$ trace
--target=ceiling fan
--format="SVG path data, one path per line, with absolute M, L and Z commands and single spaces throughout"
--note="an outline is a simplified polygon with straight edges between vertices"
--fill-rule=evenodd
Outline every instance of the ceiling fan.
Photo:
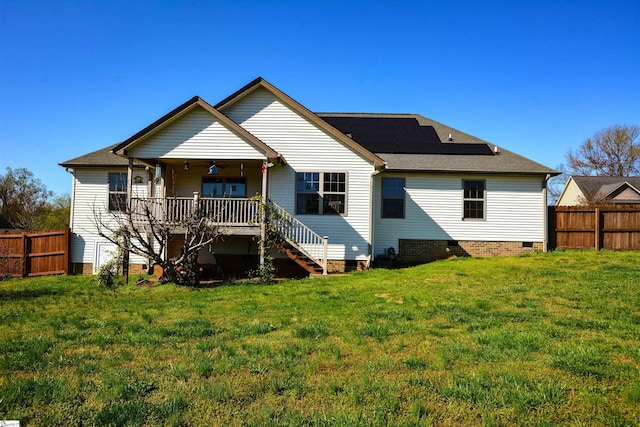
M 208 170 L 208 174 L 212 175 L 213 174 L 217 174 L 218 169 L 224 169 L 230 166 L 231 165 L 218 164 L 215 160 L 209 162 Z

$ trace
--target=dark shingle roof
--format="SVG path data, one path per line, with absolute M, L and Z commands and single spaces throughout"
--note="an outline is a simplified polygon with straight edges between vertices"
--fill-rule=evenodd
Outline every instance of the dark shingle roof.
M 58 164 L 64 167 L 91 167 L 128 166 L 128 159 L 116 155 L 111 151 L 119 144 L 115 144 L 69 160 Z
M 556 171 L 512 152 L 501 148 L 495 154 L 493 145 L 476 137 L 420 115 L 416 114 L 329 113 L 309 113 L 311 117 L 319 118 L 318 122 L 339 135 L 334 129 L 351 137 L 347 140 L 356 148 L 385 161 L 387 170 L 396 171 L 499 173 L 538 174 L 558 175 Z M 64 167 L 100 167 L 127 166 L 128 160 L 112 153 L 113 149 L 122 147 L 155 126 L 193 104 L 203 102 L 200 98 L 194 97 L 147 128 L 122 143 L 112 145 L 59 164 Z M 258 79 L 247 86 L 260 84 L 277 93 L 279 92 L 262 79 Z
M 327 122 L 352 138 L 361 145 L 373 152 L 380 153 L 411 154 L 458 154 L 493 155 L 491 148 L 485 143 L 466 143 L 462 142 L 454 143 L 448 142 L 444 144 L 433 126 L 421 125 L 416 117 L 399 116 L 395 117 L 355 116 L 330 116 L 325 114 L 320 116 Z
M 0 215 L 0 229 L 12 229 L 14 228 L 12 224 L 1 214 Z
M 575 183 L 584 195 L 592 195 L 600 193 L 605 197 L 625 182 L 640 190 L 640 177 L 626 177 L 604 176 L 571 176 Z
M 357 142 L 385 160 L 387 170 L 405 171 L 444 172 L 499 173 L 559 175 L 556 171 L 510 151 L 500 148 L 494 153 L 494 146 L 487 142 L 464 132 L 417 114 L 330 113 L 316 113 L 321 118 L 352 137 Z

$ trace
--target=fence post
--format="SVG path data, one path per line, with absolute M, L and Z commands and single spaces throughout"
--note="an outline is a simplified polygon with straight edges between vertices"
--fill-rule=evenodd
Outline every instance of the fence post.
M 63 264 L 64 262 L 64 273 L 65 275 L 69 275 L 70 269 L 70 256 L 71 246 L 70 241 L 71 243 L 70 234 L 70 229 L 71 228 L 67 227 L 64 232 L 64 243 L 65 241 L 64 248 L 65 248 L 64 259 Z
M 27 235 L 26 233 L 22 233 L 22 249 L 23 254 L 22 259 L 22 277 L 27 277 L 28 275 L 28 258 L 29 252 Z
M 595 210 L 595 250 L 598 251 L 601 249 L 600 238 L 601 231 L 600 216 L 600 208 L 596 207 Z

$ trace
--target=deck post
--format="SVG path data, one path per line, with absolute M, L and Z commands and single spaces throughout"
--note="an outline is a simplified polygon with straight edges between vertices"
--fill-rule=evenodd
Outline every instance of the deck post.
M 266 203 L 267 181 L 268 164 L 267 160 L 263 160 L 262 171 L 262 183 L 260 203 L 261 203 L 260 209 L 261 213 L 260 224 L 259 256 L 259 264 L 261 268 L 264 266 L 265 258 L 265 246 L 267 213 L 266 210 Z
M 323 241 L 323 256 L 322 263 L 323 275 L 327 275 L 328 271 L 327 272 L 328 263 L 327 259 L 328 253 L 328 236 L 324 236 L 322 237 Z
M 194 215 L 197 211 L 199 207 L 199 192 L 195 191 L 193 193 L 193 213 Z

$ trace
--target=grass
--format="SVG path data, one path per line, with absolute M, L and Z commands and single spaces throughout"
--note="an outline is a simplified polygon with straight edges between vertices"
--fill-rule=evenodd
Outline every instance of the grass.
M 487 259 L 454 259 L 406 269 L 369 271 L 338 277 L 280 282 L 276 284 L 230 283 L 206 290 L 167 285 L 150 288 L 123 287 L 114 291 L 100 288 L 93 277 L 47 277 L 0 282 L 0 419 L 20 419 L 23 425 L 83 425 L 404 426 L 430 425 L 615 426 L 640 425 L 640 253 L 586 251 Z

